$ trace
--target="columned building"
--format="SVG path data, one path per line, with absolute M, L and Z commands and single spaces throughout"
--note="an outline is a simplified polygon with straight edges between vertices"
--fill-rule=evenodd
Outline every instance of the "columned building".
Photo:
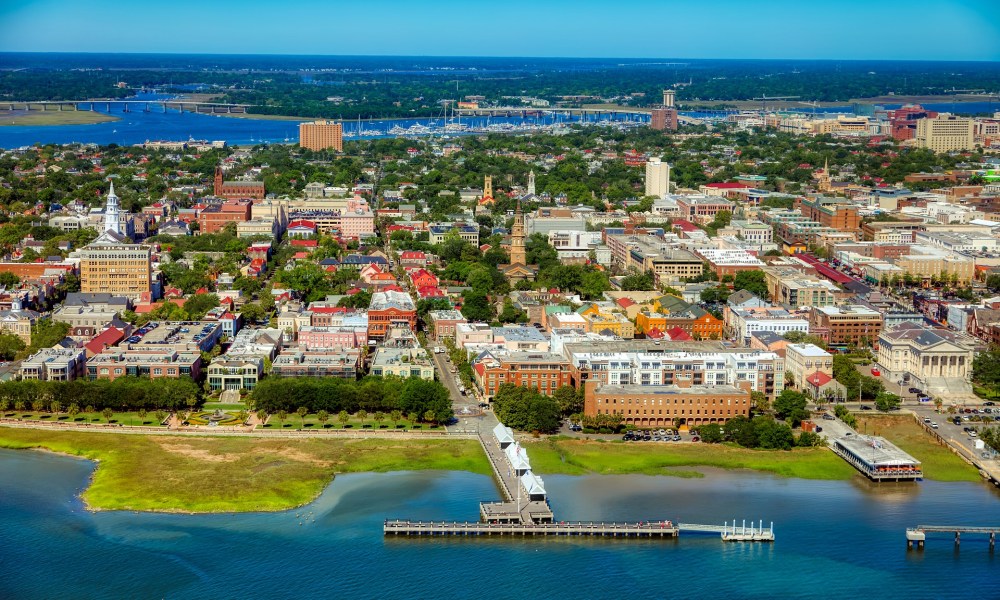
M 149 247 L 132 243 L 120 233 L 120 226 L 118 198 L 115 194 L 112 182 L 108 195 L 105 213 L 104 232 L 81 250 L 80 275 L 82 293 L 107 293 L 132 297 L 137 297 L 152 290 L 151 252 Z

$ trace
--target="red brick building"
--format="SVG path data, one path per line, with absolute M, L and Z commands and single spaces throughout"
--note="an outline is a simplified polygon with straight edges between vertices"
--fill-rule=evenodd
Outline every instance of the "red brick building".
M 265 197 L 265 188 L 263 182 L 255 181 L 232 181 L 228 182 L 224 181 L 222 169 L 217 166 L 215 173 L 213 195 L 217 197 L 228 199 L 258 199 L 263 200 Z
M 697 425 L 712 423 L 723 423 L 737 416 L 748 416 L 751 405 L 750 392 L 730 385 L 714 385 L 706 386 L 685 384 L 679 385 L 646 386 L 638 385 L 603 385 L 596 381 L 587 381 L 584 387 L 584 415 L 590 417 L 600 414 L 620 414 L 625 425 L 633 425 L 640 428 L 659 427 L 673 427 L 678 424 Z
M 404 326 L 415 332 L 417 328 L 417 313 L 412 298 L 405 292 L 391 291 L 373 293 L 368 313 L 368 337 L 380 339 L 384 338 L 390 329 L 395 326 Z
M 199 233 L 214 233 L 220 231 L 229 223 L 235 223 L 249 221 L 251 217 L 251 208 L 252 204 L 250 200 L 229 200 L 220 204 L 213 204 L 206 207 L 198 214 Z
M 531 388 L 545 395 L 550 395 L 561 386 L 572 385 L 572 376 L 569 361 L 561 355 L 547 352 L 510 352 L 496 356 L 488 355 L 477 361 L 473 366 L 473 370 L 476 384 L 487 399 L 492 399 L 501 385 L 510 384 Z
M 676 131 L 678 128 L 678 121 L 677 110 L 673 108 L 656 108 L 651 111 L 651 128 L 660 131 Z

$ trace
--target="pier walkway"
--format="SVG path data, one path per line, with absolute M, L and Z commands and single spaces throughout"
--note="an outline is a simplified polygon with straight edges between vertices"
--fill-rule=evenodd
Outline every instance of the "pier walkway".
M 967 526 L 951 526 L 919 525 L 914 528 L 908 528 L 906 531 L 907 549 L 915 548 L 922 550 L 925 542 L 927 533 L 954 533 L 954 544 L 956 549 L 961 545 L 961 534 L 976 534 L 988 536 L 989 549 L 992 553 L 995 548 L 997 534 L 1000 533 L 1000 526 L 993 527 Z
M 667 521 L 627 523 L 588 522 L 537 523 L 533 524 L 523 523 L 443 522 L 388 520 L 384 522 L 384 535 L 407 536 L 481 536 L 589 536 L 645 538 L 675 538 L 678 534 L 677 526 Z

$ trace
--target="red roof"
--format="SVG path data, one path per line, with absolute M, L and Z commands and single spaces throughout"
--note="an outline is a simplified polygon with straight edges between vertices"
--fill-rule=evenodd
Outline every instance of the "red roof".
M 444 297 L 445 293 L 439 288 L 435 286 L 423 286 L 418 289 L 418 294 L 421 298 L 434 297 Z
M 309 253 L 307 252 L 301 251 L 295 253 L 292 258 L 296 260 L 303 259 L 305 259 L 309 257 Z
M 408 259 L 425 259 L 426 257 L 425 253 L 421 251 L 405 251 L 401 253 L 401 259 L 405 260 Z
M 636 304 L 635 302 L 628 298 L 619 298 L 616 302 L 619 306 L 623 308 L 627 308 Z
M 671 341 L 692 341 L 693 339 L 688 333 L 679 327 L 674 327 L 666 332 L 667 337 L 669 337 Z
M 686 220 L 677 220 L 672 222 L 672 227 L 688 232 L 697 231 L 699 228 L 692 223 Z
M 300 219 L 301 220 L 296 220 L 289 223 L 288 229 L 301 228 L 316 229 L 316 224 L 313 222 L 308 220 Z
M 121 341 L 125 335 L 123 331 L 114 327 L 110 327 L 85 344 L 86 350 L 91 353 L 98 354 L 107 346 L 111 346 Z
M 646 333 L 647 338 L 656 339 L 660 339 L 664 337 L 664 333 L 655 327 Z
M 474 363 L 473 367 L 480 376 L 483 376 L 485 371 L 485 367 L 483 363 L 480 362 L 475 364 Z
M 834 379 L 830 376 L 822 372 L 815 372 L 807 378 L 807 382 L 812 385 L 818 387 L 822 387 L 828 384 L 828 383 Z
M 313 248 L 318 247 L 318 240 L 314 239 L 293 238 L 290 243 L 292 247 L 306 247 Z

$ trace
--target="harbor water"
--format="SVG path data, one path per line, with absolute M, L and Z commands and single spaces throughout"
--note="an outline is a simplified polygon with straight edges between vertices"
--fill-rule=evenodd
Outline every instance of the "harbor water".
M 708 524 L 747 517 L 774 522 L 777 539 L 773 544 L 724 543 L 715 535 L 686 534 L 675 540 L 564 538 L 512 539 L 385 539 L 380 528 L 385 518 L 476 520 L 479 501 L 499 497 L 491 478 L 462 472 L 404 472 L 339 476 L 313 504 L 281 513 L 193 515 L 86 511 L 79 498 L 95 466 L 89 462 L 35 451 L 0 451 L 0 597 L 23 600 L 49 598 L 515 598 L 614 598 L 641 593 L 644 597 L 753 599 L 796 598 L 997 598 L 998 558 L 988 552 L 985 538 L 967 537 L 956 551 L 949 536 L 930 537 L 924 552 L 906 551 L 904 529 L 919 524 L 998 525 L 1000 495 L 985 483 L 926 483 L 875 486 L 860 479 L 833 482 L 784 479 L 756 473 L 706 470 L 703 478 L 632 476 L 545 477 L 557 518 L 569 520 L 670 520 Z

